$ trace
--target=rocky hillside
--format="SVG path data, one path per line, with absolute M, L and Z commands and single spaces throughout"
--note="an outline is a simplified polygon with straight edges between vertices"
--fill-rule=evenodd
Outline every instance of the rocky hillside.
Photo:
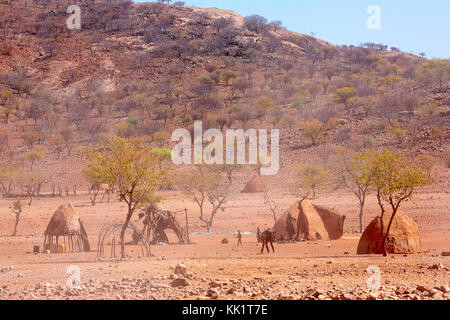
M 117 135 L 125 137 L 141 136 L 154 146 L 169 147 L 170 134 L 177 127 L 191 128 L 194 120 L 202 119 L 206 127 L 225 128 L 281 128 L 282 168 L 286 168 L 297 162 L 322 160 L 336 144 L 354 149 L 380 146 L 400 149 L 413 155 L 428 154 L 449 164 L 450 102 L 450 62 L 445 60 L 430 60 L 408 54 L 380 44 L 367 43 L 360 46 L 336 46 L 312 37 L 286 30 L 279 21 L 270 23 L 260 16 L 243 17 L 231 11 L 149 3 L 134 4 L 126 0 L 77 1 L 81 9 L 82 30 L 69 30 L 66 25 L 68 1 L 0 0 L 0 167 L 9 172 L 16 170 L 41 171 L 46 177 L 47 185 L 63 187 L 83 183 L 80 173 L 83 163 L 76 151 L 83 146 L 96 143 L 101 137 Z

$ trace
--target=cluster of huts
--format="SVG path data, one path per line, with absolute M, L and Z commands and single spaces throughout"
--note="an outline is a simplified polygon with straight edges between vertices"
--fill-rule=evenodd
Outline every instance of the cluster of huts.
M 277 242 L 294 238 L 310 241 L 323 240 L 336 240 L 341 238 L 344 233 L 345 216 L 332 209 L 316 205 L 307 200 L 300 202 L 296 202 L 281 216 L 273 227 Z M 89 252 L 91 248 L 87 233 L 79 214 L 69 203 L 61 206 L 56 210 L 49 223 L 45 232 L 44 245 L 44 252 Z M 387 253 L 400 254 L 420 253 L 421 247 L 418 224 L 411 218 L 402 212 L 398 212 L 393 222 L 387 243 Z M 361 237 L 357 250 L 357 254 L 382 254 L 382 245 L 381 218 L 377 217 L 370 222 Z M 385 232 L 391 215 L 387 213 L 383 217 Z M 162 225 L 162 230 L 168 226 Z

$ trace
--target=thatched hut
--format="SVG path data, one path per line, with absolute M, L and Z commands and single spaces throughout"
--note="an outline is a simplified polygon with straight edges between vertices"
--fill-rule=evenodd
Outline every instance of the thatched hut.
M 413 254 L 421 252 L 421 245 L 419 227 L 416 221 L 401 211 L 398 211 L 394 218 L 386 244 L 386 249 L 388 253 L 395 254 Z M 382 243 L 381 220 L 380 216 L 378 216 L 368 225 L 360 239 L 357 251 L 358 254 L 382 254 Z M 390 212 L 385 212 L 383 220 L 384 228 L 384 232 L 386 232 L 392 213 Z
M 65 243 L 69 251 L 84 252 L 89 252 L 91 248 L 87 234 L 79 215 L 79 213 L 73 208 L 71 204 L 67 204 L 61 206 L 56 210 L 49 223 L 45 232 L 44 249 L 51 249 L 55 244 L 58 249 L 59 241 L 59 237 L 63 237 Z
M 342 237 L 345 217 L 334 210 L 313 204 L 305 199 L 300 205 L 300 201 L 295 203 L 279 218 L 273 228 L 277 241 L 282 240 L 292 240 L 290 238 L 310 240 L 336 240 Z
M 255 176 L 245 184 L 245 186 L 242 192 L 243 193 L 250 193 L 248 194 L 255 193 L 262 193 L 265 191 L 265 187 L 264 182 L 262 178 L 258 176 Z

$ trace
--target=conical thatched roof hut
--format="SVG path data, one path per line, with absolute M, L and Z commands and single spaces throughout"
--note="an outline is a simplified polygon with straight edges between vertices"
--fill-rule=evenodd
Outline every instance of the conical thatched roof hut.
M 421 245 L 419 229 L 417 222 L 403 212 L 398 211 L 394 218 L 387 241 L 386 248 L 388 253 L 395 254 L 412 254 L 421 252 Z M 378 216 L 368 225 L 360 239 L 357 251 L 358 254 L 382 254 L 382 243 L 381 222 L 381 218 Z M 386 232 L 388 224 L 392 214 L 391 212 L 386 212 L 383 219 L 384 225 L 384 231 Z
M 45 232 L 44 249 L 53 243 L 53 237 L 56 237 L 56 244 L 58 244 L 58 237 L 68 237 L 69 243 L 69 247 L 72 247 L 76 251 L 82 251 L 86 252 L 90 251 L 90 246 L 88 237 L 78 212 L 73 208 L 71 204 L 65 204 L 67 205 L 62 205 L 56 210 L 49 223 Z
M 246 183 L 242 193 L 261 193 L 265 191 L 265 187 L 264 182 L 262 178 L 258 176 L 256 176 L 254 177 Z
M 296 239 L 315 240 L 336 240 L 342 237 L 343 233 L 343 227 L 345 219 L 345 216 L 338 213 L 334 210 L 313 204 L 305 199 L 300 206 L 300 202 L 295 203 L 279 218 L 273 228 L 277 240 L 289 240 L 290 234 L 294 233 Z

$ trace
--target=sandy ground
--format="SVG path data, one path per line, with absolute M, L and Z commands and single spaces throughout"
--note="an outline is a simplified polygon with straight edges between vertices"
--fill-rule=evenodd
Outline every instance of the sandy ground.
M 123 221 L 125 217 L 125 205 L 114 200 L 109 203 L 99 203 L 93 208 L 86 193 L 61 199 L 45 198 L 35 199 L 32 206 L 25 206 L 17 237 L 11 237 L 14 216 L 8 208 L 13 200 L 0 199 L 0 299 L 243 299 L 449 299 L 450 271 L 449 257 L 442 257 L 441 252 L 450 251 L 450 195 L 447 190 L 439 191 L 430 189 L 419 194 L 403 209 L 420 224 L 423 249 L 421 254 L 408 256 L 398 255 L 385 258 L 380 256 L 357 256 L 356 250 L 359 239 L 358 228 L 358 210 L 355 199 L 351 195 L 341 191 L 332 193 L 314 202 L 336 209 L 347 216 L 344 238 L 335 241 L 302 242 L 290 244 L 275 244 L 275 253 L 261 255 L 254 233 L 257 228 L 272 227 L 273 219 L 269 210 L 263 206 L 262 194 L 238 194 L 229 203 L 225 212 L 219 213 L 213 226 L 213 234 L 206 234 L 198 218 L 198 211 L 193 202 L 181 192 L 164 192 L 163 208 L 171 210 L 188 209 L 189 227 L 194 244 L 151 246 L 153 258 L 144 257 L 139 246 L 127 246 L 128 259 L 124 262 L 110 257 L 107 246 L 105 259 L 97 259 L 97 237 L 103 224 Z M 93 253 L 32 254 L 33 245 L 43 245 L 43 233 L 50 218 L 59 205 L 67 202 L 71 203 L 80 213 L 90 238 Z M 68 277 L 67 268 L 74 265 L 80 268 L 81 287 L 77 290 L 67 290 L 66 285 Z M 381 289 L 369 291 L 366 283 L 373 275 L 365 270 L 370 266 L 379 266 Z M 280 206 L 280 214 L 294 202 L 294 198 L 280 193 L 276 198 Z M 378 213 L 375 200 L 371 198 L 368 205 L 365 224 Z M 237 247 L 234 232 L 239 229 L 245 233 L 242 247 Z M 172 281 L 182 275 L 185 282 L 183 287 L 171 287 Z M 180 262 L 186 266 L 186 273 L 175 275 L 173 270 Z M 175 234 L 168 232 L 171 242 L 176 242 Z M 229 244 L 221 245 L 222 238 L 228 238 Z M 177 217 L 184 225 L 184 213 Z M 137 226 L 142 224 L 135 219 Z

